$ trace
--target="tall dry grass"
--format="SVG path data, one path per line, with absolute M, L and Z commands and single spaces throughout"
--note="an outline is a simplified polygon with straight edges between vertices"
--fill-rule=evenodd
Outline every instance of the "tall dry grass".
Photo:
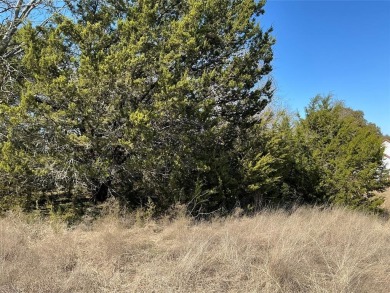
M 382 219 L 340 209 L 326 210 L 301 208 L 290 214 L 283 212 L 264 212 L 254 217 L 216 219 L 211 222 L 195 223 L 184 217 L 172 221 L 148 222 L 144 225 L 138 225 L 132 217 L 122 219 L 108 216 L 91 224 L 83 224 L 69 229 L 60 223 L 27 219 L 23 216 L 12 214 L 0 220 L 0 292 L 198 292 L 390 292 L 390 222 Z
M 384 197 L 385 200 L 382 206 L 382 207 L 390 213 L 390 188 L 388 188 L 385 192 L 381 193 L 378 194 L 383 197 Z

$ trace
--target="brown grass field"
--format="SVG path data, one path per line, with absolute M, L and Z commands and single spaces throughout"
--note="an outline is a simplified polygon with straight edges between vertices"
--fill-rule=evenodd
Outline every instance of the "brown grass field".
M 385 198 L 385 202 L 384 202 L 383 206 L 386 210 L 390 212 L 390 188 L 389 188 L 383 193 L 379 195 L 383 196 Z
M 390 292 L 390 220 L 341 209 L 323 210 L 316 208 L 299 208 L 291 214 L 280 211 L 264 212 L 253 217 L 218 219 L 208 222 L 195 223 L 183 216 L 171 221 L 167 219 L 138 223 L 135 216 L 117 217 L 109 215 L 92 223 L 86 223 L 70 228 L 56 221 L 40 220 L 14 213 L 0 220 L 0 292 L 190 292 Z

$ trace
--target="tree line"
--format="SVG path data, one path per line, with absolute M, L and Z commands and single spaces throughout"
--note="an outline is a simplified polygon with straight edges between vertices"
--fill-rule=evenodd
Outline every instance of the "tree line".
M 73 0 L 61 1 L 61 7 L 55 7 L 55 1 L 3 1 L 1 5 L 0 44 L 0 197 L 1 207 L 5 210 L 17 205 L 28 211 L 50 206 L 59 212 L 83 213 L 85 209 L 113 197 L 129 208 L 136 208 L 152 202 L 160 212 L 177 203 L 185 204 L 194 215 L 205 214 L 215 211 L 228 212 L 238 206 L 250 211 L 269 205 L 284 206 L 295 204 L 341 204 L 356 208 L 377 210 L 382 201 L 372 194 L 389 186 L 388 174 L 383 165 L 382 137 L 379 128 L 365 121 L 362 112 L 352 110 L 328 97 L 315 97 L 307 107 L 305 117 L 292 118 L 284 113 L 275 113 L 268 109 L 274 90 L 271 77 L 274 39 L 271 29 L 260 28 L 265 1 L 241 0 L 123 0 L 119 1 Z

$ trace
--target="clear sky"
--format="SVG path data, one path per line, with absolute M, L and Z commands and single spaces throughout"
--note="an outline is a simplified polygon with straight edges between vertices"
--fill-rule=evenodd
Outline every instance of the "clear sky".
M 348 107 L 364 111 L 366 120 L 379 126 L 384 134 L 390 134 L 390 1 L 323 1 L 309 0 L 305 1 L 291 0 L 268 0 L 265 9 L 265 14 L 260 18 L 261 26 L 265 28 L 272 25 L 274 29 L 273 34 L 277 42 L 274 48 L 273 76 L 276 88 L 276 101 L 291 111 L 302 113 L 312 97 L 318 94 L 326 95 L 331 94 L 337 99 L 345 102 Z

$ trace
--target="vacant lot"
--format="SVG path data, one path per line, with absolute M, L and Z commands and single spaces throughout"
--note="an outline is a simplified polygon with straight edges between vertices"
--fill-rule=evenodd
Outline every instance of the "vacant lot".
M 298 209 L 292 214 L 281 212 L 265 212 L 252 218 L 241 218 L 217 219 L 211 222 L 194 224 L 191 220 L 183 217 L 173 221 L 149 222 L 143 225 L 137 223 L 133 217 L 119 219 L 109 216 L 92 224 L 83 224 L 70 229 L 64 225 L 45 221 L 29 220 L 22 216 L 14 214 L 0 220 L 0 292 L 386 292 L 390 292 L 390 221 L 343 210 Z

